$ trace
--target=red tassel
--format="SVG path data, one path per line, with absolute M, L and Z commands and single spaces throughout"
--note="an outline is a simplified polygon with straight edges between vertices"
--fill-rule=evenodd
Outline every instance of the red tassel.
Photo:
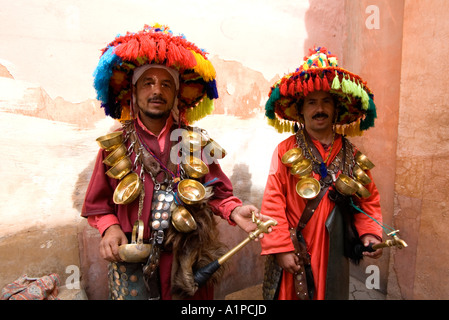
M 301 79 L 297 79 L 296 84 L 296 92 L 300 93 L 301 92 L 303 91 L 303 88 L 301 84 Z
M 286 81 L 282 81 L 280 88 L 280 91 L 281 95 L 286 96 L 287 96 L 287 86 Z
M 294 81 L 291 81 L 288 88 L 288 93 L 290 96 L 294 96 L 295 94 L 295 85 Z
M 328 81 L 326 75 L 324 75 L 322 81 L 322 90 L 325 91 L 330 91 L 330 89 L 331 89 Z
M 314 90 L 314 85 L 312 77 L 310 75 L 308 82 L 308 90 L 309 92 L 313 92 Z
M 124 60 L 131 60 L 131 61 L 137 58 L 138 57 L 139 49 L 140 46 L 138 41 L 135 39 L 130 39 L 129 41 L 118 46 L 116 50 L 115 51 L 116 54 Z
M 147 57 L 150 62 L 154 60 L 156 52 L 156 46 L 154 40 L 150 38 L 147 36 L 143 36 L 139 38 L 140 42 L 139 56 L 146 57 Z
M 308 89 L 307 81 L 305 79 L 303 83 L 302 82 L 303 88 L 304 97 L 305 96 L 307 96 L 309 92 Z
M 159 63 L 163 63 L 166 58 L 166 43 L 164 39 L 159 39 L 157 46 L 157 56 Z
M 172 43 L 169 44 L 169 49 L 167 53 L 167 65 L 170 66 L 171 66 L 178 62 L 182 59 L 182 56 L 178 47 L 178 46 Z
M 321 84 L 320 77 L 317 75 L 315 78 L 315 89 L 316 91 L 320 91 L 321 89 Z

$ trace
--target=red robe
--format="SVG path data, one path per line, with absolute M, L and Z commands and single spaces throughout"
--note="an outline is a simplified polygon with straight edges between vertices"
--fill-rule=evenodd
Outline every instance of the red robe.
M 297 194 L 295 189 L 298 179 L 289 173 L 289 168 L 282 164 L 281 159 L 285 152 L 297 146 L 294 134 L 279 144 L 274 152 L 264 194 L 261 211 L 265 215 L 271 216 L 279 222 L 271 233 L 265 235 L 261 241 L 262 255 L 290 252 L 294 251 L 294 247 L 290 238 L 289 228 L 295 229 L 307 202 Z M 328 260 L 329 242 L 329 236 L 325 226 L 326 220 L 334 207 L 334 203 L 325 195 L 318 206 L 313 215 L 303 230 L 303 235 L 308 247 L 308 251 L 311 256 L 311 262 L 316 290 L 315 299 L 322 300 L 325 296 L 325 284 Z M 373 181 L 369 185 L 364 186 L 372 193 L 369 198 L 354 201 L 365 212 L 380 222 L 382 221 L 378 190 Z M 371 219 L 363 214 L 355 214 L 355 225 L 360 236 L 367 234 L 372 234 L 382 238 L 382 228 Z M 297 299 L 294 289 L 293 275 L 283 270 L 279 293 L 279 299 Z M 342 139 L 340 135 L 336 139 L 326 166 L 330 164 L 342 147 Z M 326 152 L 318 140 L 312 139 L 323 159 L 327 158 L 329 150 Z M 319 174 L 314 174 L 315 179 L 319 179 Z
M 113 202 L 112 197 L 119 180 L 108 177 L 105 172 L 110 168 L 101 162 L 108 154 L 103 150 L 99 150 L 92 176 L 86 194 L 81 215 L 88 218 L 89 224 L 98 229 L 101 235 L 110 225 L 119 224 L 125 233 L 132 233 L 133 223 L 137 220 L 138 212 L 138 199 L 127 205 L 117 205 Z M 204 183 L 214 181 L 208 185 L 213 186 L 214 196 L 208 201 L 213 213 L 227 220 L 232 225 L 236 225 L 228 218 L 235 207 L 242 205 L 241 201 L 233 195 L 233 190 L 231 182 L 221 169 L 218 163 L 212 163 L 208 167 L 210 171 L 200 181 Z M 136 129 L 145 144 L 164 164 L 168 163 L 171 148 L 170 133 L 170 127 L 171 123 L 170 119 L 158 138 L 150 133 L 142 124 L 136 125 Z M 171 287 L 170 282 L 172 255 L 168 252 L 162 252 L 159 266 L 161 285 L 161 299 L 167 300 L 171 298 Z M 152 179 L 147 174 L 144 185 L 146 193 L 144 200 L 143 209 L 141 219 L 145 222 L 150 220 L 152 197 L 154 186 Z M 192 299 L 213 299 L 213 288 L 204 286 L 198 290 Z M 146 223 L 144 233 L 144 239 L 148 239 L 151 231 L 147 223 Z M 131 156 L 132 163 L 135 157 L 134 152 Z

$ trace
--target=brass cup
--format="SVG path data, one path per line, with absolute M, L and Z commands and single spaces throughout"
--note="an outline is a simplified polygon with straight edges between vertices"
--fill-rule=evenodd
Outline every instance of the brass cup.
M 312 164 L 311 160 L 304 158 L 298 161 L 291 167 L 290 172 L 293 175 L 301 179 L 302 178 L 306 177 L 311 175 L 312 171 Z
M 112 167 L 113 166 L 119 161 L 126 156 L 127 152 L 127 149 L 125 145 L 123 144 L 122 144 L 119 146 L 110 153 L 103 161 L 103 163 L 107 165 Z
M 367 157 L 367 156 L 363 154 L 359 151 L 358 150 L 355 156 L 355 159 L 358 165 L 364 170 L 371 170 L 373 167 L 374 169 L 374 165 Z
M 335 188 L 336 186 L 337 191 L 344 195 L 353 195 L 357 192 L 358 188 L 358 186 L 355 180 L 344 174 L 340 174 L 335 183 Z
M 303 158 L 303 153 L 301 149 L 299 148 L 295 148 L 291 149 L 285 153 L 284 154 L 281 159 L 281 162 L 288 167 L 291 167 Z
M 171 221 L 176 230 L 180 232 L 187 233 L 197 229 L 197 225 L 195 220 L 191 214 L 186 208 L 182 206 L 178 206 L 172 213 L 172 217 Z
M 113 196 L 113 200 L 115 204 L 128 204 L 134 201 L 139 195 L 142 189 L 143 184 L 137 173 L 134 172 L 124 177 L 117 186 L 114 192 Z
M 227 154 L 226 150 L 221 147 L 216 141 L 210 138 L 208 144 L 208 145 L 210 148 L 210 156 L 219 159 L 223 159 Z
M 296 185 L 296 191 L 300 197 L 307 199 L 312 199 L 316 197 L 319 193 L 321 189 L 321 187 L 319 181 L 314 178 L 310 177 L 300 179 Z
M 187 157 L 186 157 L 185 161 L 182 165 L 183 168 L 188 175 L 189 177 L 197 179 L 202 177 L 209 172 L 209 167 L 208 169 L 207 165 L 200 159 L 196 157 L 191 156 Z
M 358 196 L 360 198 L 367 198 L 372 195 L 371 194 L 360 182 L 356 181 L 358 188 L 356 192 L 356 196 Z
M 197 151 L 202 147 L 206 145 L 207 141 L 207 140 L 204 139 L 204 135 L 199 132 L 191 130 L 183 130 L 182 134 L 181 135 L 183 148 L 187 149 L 191 153 Z
M 130 244 L 120 245 L 118 249 L 118 252 L 121 259 L 126 262 L 133 262 L 131 263 L 143 262 L 147 259 L 150 254 L 152 248 L 151 244 L 143 244 L 143 238 L 144 226 L 143 221 L 139 219 L 135 223 L 133 227 L 132 235 L 132 239 Z
M 107 150 L 105 151 L 109 151 L 113 150 L 121 144 L 123 143 L 123 132 L 119 131 L 115 131 L 117 132 L 110 133 L 106 135 L 100 137 L 96 139 L 97 142 L 100 147 L 101 148 Z
M 355 166 L 354 167 L 353 172 L 354 176 L 358 182 L 359 181 L 362 185 L 366 185 L 370 183 L 371 183 L 371 181 L 370 177 L 366 174 L 362 168 L 357 165 Z
M 131 161 L 129 157 L 125 156 L 106 172 L 106 174 L 110 177 L 115 179 L 119 179 L 119 180 L 126 176 L 131 170 L 132 169 L 132 165 Z
M 179 197 L 184 203 L 189 204 L 195 204 L 199 202 L 204 199 L 206 192 L 205 187 L 199 182 L 195 180 L 189 179 L 183 179 L 178 185 L 178 193 Z

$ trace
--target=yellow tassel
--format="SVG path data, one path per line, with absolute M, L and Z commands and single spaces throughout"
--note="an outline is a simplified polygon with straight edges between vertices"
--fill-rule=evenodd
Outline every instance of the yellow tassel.
M 193 68 L 195 72 L 199 74 L 206 82 L 209 82 L 215 79 L 216 75 L 216 72 L 211 62 L 205 59 L 204 59 L 202 55 L 197 53 L 192 50 L 190 50 L 194 56 L 197 62 L 197 65 Z
M 121 116 L 119 120 L 120 122 L 124 121 L 131 120 L 130 109 L 130 107 L 125 105 L 123 106 L 122 107 Z
M 187 109 L 186 112 L 186 119 L 189 125 L 203 118 L 208 115 L 212 114 L 212 113 L 214 109 L 214 105 L 213 100 L 210 99 L 206 97 L 201 101 L 200 101 L 198 105 L 192 108 Z
M 339 80 L 338 73 L 339 72 L 335 71 L 335 76 L 333 80 L 331 88 L 334 90 L 339 90 L 341 87 L 340 81 Z

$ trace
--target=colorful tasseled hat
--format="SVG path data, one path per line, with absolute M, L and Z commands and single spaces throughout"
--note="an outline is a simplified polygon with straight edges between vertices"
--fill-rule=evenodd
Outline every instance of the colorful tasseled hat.
M 213 99 L 218 98 L 218 94 L 215 79 L 216 74 L 213 66 L 206 56 L 207 53 L 200 49 L 190 42 L 182 35 L 175 36 L 168 27 L 157 24 L 153 26 L 145 25 L 143 30 L 136 33 L 128 33 L 118 36 L 102 50 L 102 55 L 94 73 L 94 87 L 97 92 L 97 97 L 105 111 L 106 115 L 121 121 L 131 119 L 132 115 L 130 108 L 132 96 L 132 75 L 135 68 L 145 64 L 160 64 L 177 70 L 180 75 L 180 86 L 178 96 L 178 102 L 179 116 L 182 123 L 189 124 L 213 112 Z
M 301 66 L 294 72 L 286 75 L 272 86 L 269 95 L 265 108 L 265 114 L 268 119 L 269 124 L 276 128 L 279 132 L 294 132 L 295 123 L 302 122 L 297 112 L 296 104 L 305 98 L 309 92 L 321 90 L 331 92 L 338 100 L 338 116 L 336 124 L 336 131 L 342 134 L 352 136 L 362 135 L 363 131 L 374 126 L 374 121 L 377 116 L 376 107 L 373 101 L 373 94 L 364 81 L 358 76 L 338 66 L 337 58 L 324 47 L 320 47 L 309 50 L 309 56 L 305 57 Z

